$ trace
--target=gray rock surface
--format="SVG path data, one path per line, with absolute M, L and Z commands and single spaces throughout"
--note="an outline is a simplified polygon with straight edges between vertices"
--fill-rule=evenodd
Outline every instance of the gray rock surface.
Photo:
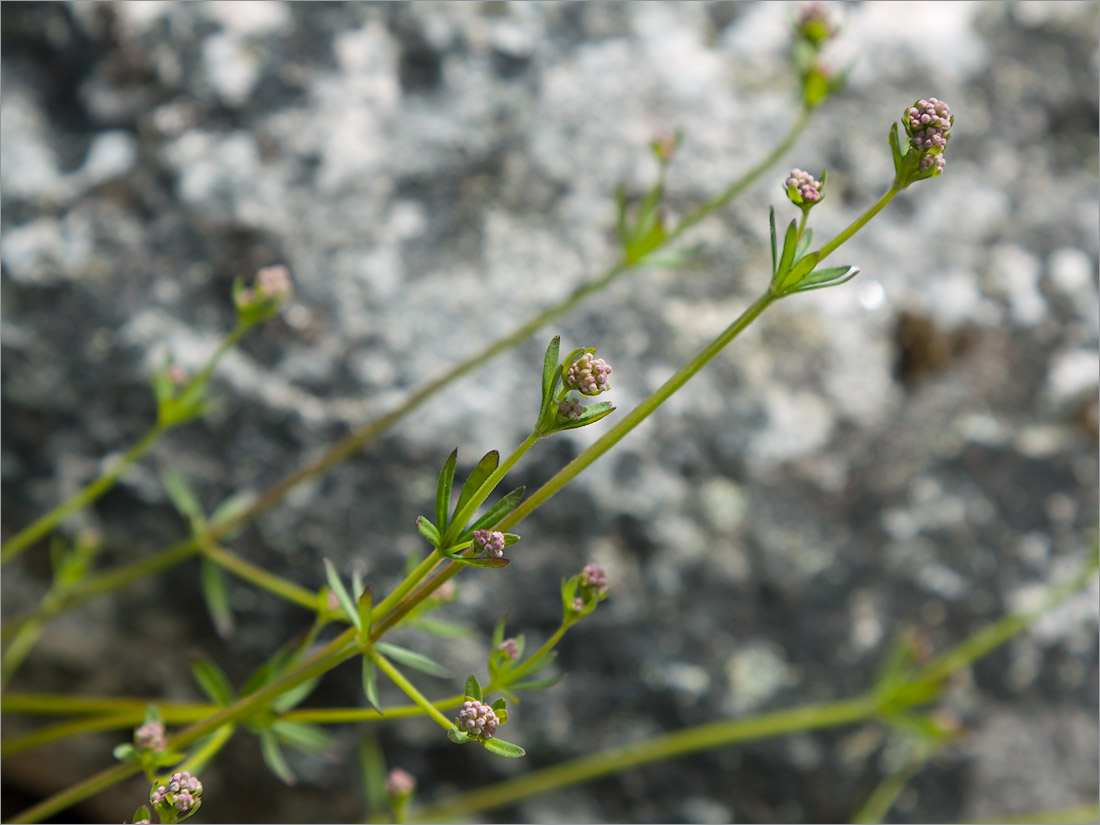
M 559 332 L 566 347 L 595 346 L 614 366 L 612 401 L 628 411 L 730 322 L 767 285 L 767 208 L 790 220 L 779 186 L 789 168 L 829 169 L 829 195 L 813 217 L 819 239 L 839 231 L 885 192 L 892 174 L 885 132 L 918 96 L 949 101 L 957 119 L 944 176 L 909 189 L 834 257 L 863 271 L 853 283 L 779 303 L 663 408 L 526 522 L 507 570 L 464 575 L 453 615 L 479 632 L 457 643 L 397 634 L 460 672 L 483 672 L 488 634 L 500 614 L 537 645 L 559 620 L 558 582 L 592 560 L 608 568 L 613 596 L 561 643 L 562 684 L 524 699 L 506 729 L 531 755 L 517 764 L 451 745 L 426 720 L 387 723 L 375 729 L 389 761 L 418 775 L 423 800 L 692 724 L 847 697 L 867 687 L 894 633 L 915 624 L 941 651 L 1073 570 L 1096 539 L 1098 345 L 1097 3 L 838 4 L 843 31 L 827 52 L 835 67 L 853 63 L 848 90 L 826 105 L 782 165 L 684 240 L 701 248 L 694 268 L 638 271 L 450 388 L 324 478 L 299 488 L 231 544 L 236 552 L 310 588 L 321 586 L 323 556 L 386 590 L 423 546 L 413 523 L 431 509 L 438 467 L 456 445 L 462 474 L 488 449 L 510 450 L 530 430 L 545 342 Z M 184 536 L 156 472 L 167 464 L 189 475 L 210 509 L 235 491 L 263 491 L 345 434 L 615 263 L 613 189 L 640 196 L 656 172 L 646 144 L 661 129 L 684 128 L 686 139 L 666 183 L 673 218 L 711 196 L 779 141 L 794 117 L 797 87 L 785 60 L 795 3 L 88 3 L 4 4 L 0 154 L 2 209 L 3 530 L 5 538 L 84 484 L 142 433 L 155 415 L 145 376 L 169 354 L 188 369 L 198 368 L 232 324 L 231 281 L 273 261 L 287 263 L 295 278 L 293 303 L 225 359 L 212 381 L 219 409 L 167 438 L 114 491 L 65 526 L 103 531 L 105 566 L 139 559 Z M 895 822 L 987 819 L 1097 799 L 1097 589 L 1093 587 L 966 673 L 945 701 L 969 733 L 917 775 L 888 818 Z M 484 814 L 486 821 L 846 821 L 896 759 L 896 735 L 863 725 L 731 747 L 634 770 Z M 53 623 L 9 689 L 199 699 L 186 657 L 203 652 L 238 680 L 306 625 L 304 612 L 236 583 L 237 635 L 224 642 L 211 630 L 192 563 L 87 605 Z M 362 817 L 353 728 L 342 728 L 333 764 L 290 756 L 301 782 L 289 790 L 264 770 L 254 738 L 241 734 L 206 773 L 205 821 L 346 821 Z M 72 740 L 4 761 L 3 817 L 110 764 L 116 734 Z M 533 490 L 600 434 L 598 425 L 539 444 L 509 477 Z M 3 570 L 3 617 L 33 608 L 49 580 L 41 546 Z M 120 821 L 141 802 L 140 779 L 71 811 L 87 820 Z M 327 677 L 310 702 L 361 705 L 357 668 L 347 665 Z M 458 681 L 428 682 L 431 696 L 456 692 Z M 5 716 L 5 739 L 27 722 Z

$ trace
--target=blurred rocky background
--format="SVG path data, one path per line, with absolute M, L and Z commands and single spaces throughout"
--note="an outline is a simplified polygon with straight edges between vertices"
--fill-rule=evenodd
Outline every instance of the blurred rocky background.
M 834 234 L 879 197 L 892 180 L 886 129 L 919 96 L 948 100 L 957 119 L 944 176 L 908 190 L 833 258 L 863 269 L 852 283 L 778 304 L 660 411 L 519 528 L 523 540 L 506 571 L 463 574 L 458 602 L 444 612 L 477 631 L 460 642 L 397 634 L 462 674 L 483 671 L 489 632 L 500 614 L 537 645 L 560 619 L 559 581 L 592 560 L 608 568 L 613 595 L 560 645 L 561 685 L 525 698 L 506 730 L 530 755 L 517 763 L 448 743 L 434 723 L 411 719 L 374 726 L 388 761 L 417 775 L 425 801 L 686 725 L 852 696 L 867 687 L 894 633 L 912 624 L 941 651 L 1073 571 L 1095 540 L 1097 512 L 1098 3 L 985 3 L 835 3 L 842 32 L 826 53 L 835 68 L 853 64 L 847 91 L 825 105 L 788 158 L 740 199 L 683 239 L 700 250 L 692 268 L 636 272 L 437 397 L 324 478 L 299 488 L 231 544 L 238 553 L 312 589 L 323 584 L 323 556 L 385 590 L 398 580 L 407 556 L 425 552 L 413 521 L 431 510 L 438 467 L 458 445 L 461 475 L 488 449 L 511 450 L 533 425 L 542 352 L 555 332 L 566 347 L 593 346 L 614 365 L 612 401 L 629 410 L 726 325 L 767 285 L 767 208 L 790 220 L 780 185 L 790 167 L 829 171 L 828 197 L 813 217 L 819 239 Z M 104 566 L 140 559 L 186 535 L 157 478 L 162 465 L 185 472 L 209 509 L 236 491 L 262 491 L 415 389 L 615 263 L 613 190 L 640 196 L 656 174 L 648 140 L 677 127 L 687 135 L 667 180 L 671 218 L 689 211 L 763 156 L 794 121 L 798 89 L 787 60 L 795 3 L 266 3 L 5 3 L 2 8 L 2 507 L 5 538 L 79 488 L 144 432 L 156 415 L 146 375 L 168 355 L 193 370 L 232 325 L 231 280 L 280 261 L 294 273 L 294 301 L 223 361 L 211 385 L 219 409 L 167 438 L 108 495 L 65 527 L 102 531 Z M 945 702 L 968 732 L 917 775 L 889 814 L 891 822 L 982 820 L 1098 799 L 1097 592 L 1094 586 L 964 674 Z M 482 815 L 486 821 L 732 822 L 846 821 L 898 758 L 899 738 L 875 724 L 730 747 L 629 771 Z M 305 612 L 235 582 L 236 635 L 222 641 L 210 627 L 194 561 L 64 615 L 51 625 L 9 689 L 200 700 L 187 657 L 202 652 L 239 681 L 308 622 Z M 255 738 L 241 733 L 207 772 L 202 821 L 353 821 L 364 816 L 352 726 L 338 727 L 331 763 L 289 755 L 300 784 L 288 789 L 263 768 Z M 111 764 L 115 733 L 47 746 L 3 762 L 4 817 Z M 600 434 L 598 426 L 538 444 L 509 478 L 533 490 Z M 36 606 L 49 579 L 42 545 L 3 569 L 4 619 Z M 122 821 L 140 804 L 146 785 L 138 778 L 66 812 L 62 821 Z M 309 703 L 362 705 L 357 666 L 330 673 Z M 423 681 L 430 696 L 457 692 L 459 679 Z M 5 739 L 27 729 L 28 720 L 5 715 Z

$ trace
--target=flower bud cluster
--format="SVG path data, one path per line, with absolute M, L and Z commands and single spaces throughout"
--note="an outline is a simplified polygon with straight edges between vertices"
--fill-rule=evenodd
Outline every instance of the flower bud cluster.
M 480 552 L 484 552 L 486 557 L 501 558 L 505 547 L 505 538 L 503 533 L 499 531 L 477 530 L 473 534 L 473 546 Z
M 497 647 L 498 650 L 502 651 L 509 660 L 515 660 L 519 655 L 519 650 L 517 640 L 514 638 L 508 638 L 500 643 Z
M 479 737 L 486 740 L 492 738 L 499 721 L 497 715 L 490 705 L 474 699 L 467 699 L 464 703 L 458 719 L 458 726 L 460 730 L 474 737 Z
M 608 581 L 606 572 L 601 566 L 594 564 L 587 564 L 582 571 L 582 585 L 586 588 L 593 594 L 597 596 L 605 596 L 608 590 Z
M 824 185 L 807 172 L 794 168 L 784 183 L 784 187 L 792 203 L 799 206 L 811 206 L 815 204 L 821 199 Z
M 953 120 L 949 106 L 935 97 L 928 99 L 921 99 L 905 111 L 905 124 L 907 133 L 910 137 L 913 148 L 920 152 L 929 152 L 937 148 L 941 150 L 946 146 Z
M 166 731 L 164 725 L 160 722 L 153 719 L 136 728 L 134 735 L 134 745 L 139 750 L 148 750 L 154 753 L 160 753 L 166 749 Z
M 385 785 L 387 793 L 391 796 L 406 796 L 412 793 L 416 786 L 416 779 L 408 772 L 400 768 L 393 768 L 389 773 Z
M 611 389 L 608 377 L 613 369 L 603 359 L 593 358 L 591 353 L 586 352 L 569 367 L 565 376 L 565 384 L 587 396 L 594 396 Z
M 803 7 L 797 20 L 797 31 L 816 48 L 821 46 L 825 41 L 835 36 L 837 31 L 836 26 L 832 21 L 828 9 L 822 2 L 809 3 Z
M 280 265 L 275 265 L 262 268 L 257 272 L 253 288 L 242 289 L 236 296 L 237 305 L 243 309 L 259 302 L 279 303 L 289 297 L 291 290 L 290 273 L 286 266 Z
M 166 801 L 182 813 L 188 811 L 197 804 L 202 795 L 203 787 L 201 782 L 187 771 L 174 773 L 166 785 L 160 785 L 151 793 L 150 800 L 154 806 Z
M 580 399 L 575 396 L 571 395 L 558 403 L 558 412 L 561 417 L 573 421 L 577 421 L 583 412 L 584 406 Z

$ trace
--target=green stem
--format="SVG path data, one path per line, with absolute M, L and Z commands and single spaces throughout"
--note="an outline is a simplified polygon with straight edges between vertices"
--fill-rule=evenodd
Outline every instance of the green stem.
M 849 239 L 882 210 L 902 190 L 895 186 L 890 189 L 871 207 L 819 250 L 819 262 L 824 259 Z
M 217 730 L 203 745 L 192 753 L 179 768 L 179 770 L 186 770 L 195 775 L 201 772 L 206 766 L 229 741 L 236 730 L 235 725 L 225 725 Z M 177 769 L 173 768 L 173 773 Z
M 0 554 L 0 564 L 5 564 L 18 555 L 34 542 L 49 532 L 67 517 L 90 504 L 110 489 L 124 472 L 144 455 L 171 427 L 156 424 L 106 471 L 67 500 L 44 515 L 3 544 Z
M 559 491 L 583 470 L 606 452 L 654 411 L 698 372 L 761 314 L 777 297 L 768 290 L 752 304 L 724 331 L 671 377 L 656 391 L 628 413 L 604 435 L 575 458 L 497 525 L 498 529 L 505 530 L 516 524 Z
M 39 618 L 20 626 L 15 636 L 4 650 L 0 660 L 0 690 L 6 688 L 8 683 L 33 648 L 43 631 L 46 623 L 45 618 Z M 42 604 L 47 604 L 48 600 L 44 600 Z
M 450 730 L 454 727 L 454 723 L 442 714 L 396 667 L 372 647 L 363 652 L 404 692 L 409 696 L 418 707 L 446 730 Z
M 192 538 L 180 542 L 153 555 L 96 575 L 89 576 L 51 604 L 41 604 L 35 609 L 4 623 L 0 636 L 5 643 L 20 628 L 28 622 L 49 617 L 82 604 L 102 593 L 109 592 L 130 582 L 175 565 L 201 552 L 201 545 L 197 539 Z
M 32 715 L 56 715 L 99 714 L 117 712 L 134 712 L 142 715 L 147 705 L 155 705 L 167 721 L 171 721 L 166 714 L 176 711 L 202 710 L 204 714 L 217 706 L 210 704 L 200 704 L 177 702 L 164 702 L 160 700 L 137 697 L 104 697 L 72 696 L 65 694 L 15 694 L 9 693 L 0 697 L 0 712 Z
M 7 758 L 57 740 L 92 732 L 128 728 L 141 724 L 142 712 L 125 712 L 112 715 L 86 717 L 40 728 L 22 736 L 5 740 L 0 745 L 0 756 Z
M 861 825 L 871 825 L 882 822 L 900 794 L 918 772 L 922 770 L 937 749 L 924 743 L 914 743 L 918 751 L 902 769 L 887 776 L 878 784 L 872 793 L 851 818 L 851 822 Z
M 386 614 L 398 601 L 402 599 L 444 558 L 437 550 L 433 550 L 405 579 L 402 583 L 381 602 L 373 607 L 371 614 L 372 624 Z
M 317 594 L 300 586 L 242 558 L 222 547 L 213 543 L 203 549 L 202 553 L 207 558 L 241 578 L 273 594 L 313 612 L 317 609 Z
M 508 672 L 508 685 L 513 684 L 527 674 L 535 664 L 540 663 L 541 658 L 552 650 L 565 634 L 571 625 L 563 623 L 555 632 L 537 651 L 527 658 L 514 669 Z M 493 688 L 492 684 L 487 691 Z
M 456 820 L 476 812 L 512 803 L 521 799 L 637 766 L 743 741 L 754 740 L 801 731 L 852 724 L 873 717 L 878 707 L 869 696 L 856 699 L 783 711 L 742 720 L 725 720 L 653 738 L 646 742 L 613 748 L 474 791 L 413 813 L 415 821 Z
M 718 195 L 706 202 L 683 218 L 680 222 L 666 237 L 662 245 L 666 245 L 677 239 L 689 229 L 701 222 L 715 212 L 723 207 L 753 183 L 790 150 L 806 128 L 812 116 L 812 109 L 804 106 L 797 120 L 785 138 L 773 148 L 771 152 Z

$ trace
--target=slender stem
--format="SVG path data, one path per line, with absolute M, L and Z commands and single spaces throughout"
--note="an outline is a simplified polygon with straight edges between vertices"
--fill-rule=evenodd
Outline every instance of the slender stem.
M 96 500 L 114 485 L 122 474 L 148 451 L 171 427 L 157 424 L 132 446 L 107 470 L 71 497 L 32 523 L 3 544 L 0 554 L 0 564 L 5 564 L 17 556 L 33 543 L 46 534 L 66 518 Z
M 705 347 L 657 390 L 621 419 L 604 435 L 575 458 L 497 525 L 498 529 L 504 530 L 516 524 L 555 494 L 583 470 L 606 452 L 648 416 L 698 372 L 778 298 L 768 290 L 752 304 L 719 336 Z
M 878 707 L 868 696 L 856 699 L 777 712 L 743 720 L 724 720 L 657 737 L 643 743 L 611 748 L 592 755 L 537 771 L 456 797 L 414 813 L 413 820 L 420 821 L 453 820 L 468 816 L 473 813 L 511 803 L 524 798 L 640 765 L 739 742 L 777 736 L 793 732 L 850 724 L 873 717 Z
M 446 730 L 451 730 L 454 726 L 453 721 L 448 719 L 391 663 L 371 646 L 363 652 L 404 692 L 411 698 L 418 707 Z
M 5 642 L 21 627 L 28 622 L 42 618 L 48 618 L 63 611 L 82 604 L 102 593 L 108 592 L 153 573 L 173 566 L 201 552 L 201 545 L 197 539 L 192 538 L 180 542 L 153 555 L 86 578 L 52 604 L 41 604 L 35 609 L 4 623 L 0 636 Z
M 86 717 L 40 728 L 22 736 L 5 740 L 0 745 L 0 756 L 6 758 L 27 751 L 56 740 L 93 732 L 134 727 L 142 722 L 142 713 L 126 712 L 113 715 Z
M 14 823 L 35 823 L 42 822 L 54 814 L 99 793 L 140 772 L 141 768 L 136 762 L 118 764 L 106 769 L 23 811 L 7 822 Z
M 189 771 L 193 774 L 199 774 L 206 766 L 229 741 L 236 730 L 235 725 L 227 724 L 220 728 L 199 748 L 190 755 L 179 769 Z
M 426 711 L 416 704 L 391 708 L 384 708 L 381 713 L 371 708 L 339 708 L 297 709 L 288 712 L 281 717 L 287 720 L 320 724 L 339 724 L 357 722 L 378 721 L 419 716 Z M 460 694 L 432 702 L 433 707 L 441 711 L 460 706 L 466 698 Z
M 38 618 L 21 626 L 0 657 L 0 690 L 3 690 L 37 642 L 45 627 L 46 622 L 45 618 Z M 47 605 L 48 600 L 42 602 Z
M 212 543 L 203 549 L 202 553 L 207 558 L 241 578 L 288 601 L 299 605 L 313 612 L 317 609 L 317 594 L 244 559 L 222 547 Z
M 826 244 L 819 251 L 819 262 L 824 259 L 849 239 L 882 210 L 901 190 L 895 186 L 890 189 L 870 208 Z
M 724 206 L 752 184 L 790 150 L 801 135 L 810 121 L 813 109 L 805 106 L 801 111 L 799 117 L 785 138 L 773 148 L 771 152 L 719 194 L 706 202 L 683 218 L 680 222 L 666 237 L 663 245 L 667 245 L 677 239 L 689 229 L 699 223 Z
M 571 625 L 563 623 L 555 632 L 537 651 L 527 658 L 514 669 L 508 672 L 509 684 L 513 684 L 528 673 L 535 664 L 539 663 L 542 658 L 553 649 L 565 634 Z
M 65 694 L 16 694 L 8 693 L 0 697 L 0 712 L 32 715 L 54 715 L 99 714 L 118 712 L 133 712 L 141 715 L 149 704 L 156 706 L 166 722 L 186 720 L 168 718 L 169 714 L 178 711 L 186 713 L 194 709 L 197 719 L 218 706 L 213 705 L 163 701 L 138 697 L 100 697 L 72 696 Z
M 371 615 L 372 623 L 387 613 L 390 609 L 419 583 L 444 558 L 437 550 L 433 550 L 405 579 L 402 583 L 381 602 L 373 607 Z
M 879 783 L 871 794 L 853 815 L 850 822 L 865 825 L 872 825 L 883 821 L 900 794 L 918 772 L 922 770 L 938 748 L 924 742 L 914 743 L 916 751 L 907 762 L 903 768 L 888 775 Z

